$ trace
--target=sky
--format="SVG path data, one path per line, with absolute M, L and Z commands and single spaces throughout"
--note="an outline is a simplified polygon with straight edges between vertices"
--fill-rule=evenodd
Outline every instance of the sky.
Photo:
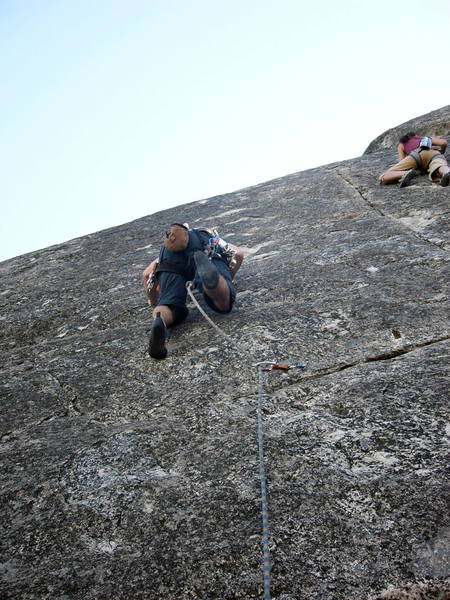
M 360 156 L 375 137 L 392 127 L 450 103 L 448 61 L 450 46 L 450 1 L 437 1 L 432 10 L 420 0 L 320 0 L 75 0 L 0 0 L 0 197 L 2 207 L 0 261 L 129 221 L 175 206 L 229 192 L 309 168 Z

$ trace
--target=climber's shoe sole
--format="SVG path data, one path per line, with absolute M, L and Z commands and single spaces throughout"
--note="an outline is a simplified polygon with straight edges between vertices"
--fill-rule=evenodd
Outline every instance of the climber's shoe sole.
M 219 274 L 217 270 L 211 261 L 204 252 L 199 250 L 194 253 L 194 258 L 198 274 L 201 280 L 202 280 L 203 286 L 209 289 L 214 289 L 218 286 L 219 280 Z
M 150 356 L 155 359 L 162 359 L 166 358 L 167 354 L 167 350 L 165 345 L 166 341 L 166 328 L 163 320 L 158 314 L 154 320 L 152 326 L 150 330 L 150 336 L 148 350 Z
M 411 169 L 404 174 L 399 181 L 399 187 L 402 188 L 408 186 L 414 178 L 420 174 L 420 172 L 416 169 Z

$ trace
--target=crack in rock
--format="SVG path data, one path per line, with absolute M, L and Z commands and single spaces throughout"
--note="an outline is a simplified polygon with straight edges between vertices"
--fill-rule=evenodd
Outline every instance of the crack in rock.
M 341 178 L 355 191 L 368 206 L 377 212 L 382 216 L 391 220 L 401 225 L 413 233 L 418 239 L 447 252 L 449 252 L 445 246 L 445 242 L 439 243 L 440 242 L 435 242 L 417 231 L 418 230 L 408 223 L 407 219 L 412 219 L 412 217 L 396 217 L 386 213 L 372 203 L 366 194 L 349 178 L 344 175 L 344 173 L 337 168 L 333 168 L 332 170 L 336 171 Z M 442 216 L 438 213 L 432 217 Z M 441 214 L 446 214 L 445 212 Z
M 306 375 L 300 378 L 299 381 L 306 382 L 324 377 L 366 364 L 396 359 L 400 356 L 406 355 L 426 347 L 446 341 L 450 339 L 450 335 L 446 335 L 435 339 L 416 344 L 409 344 L 403 347 L 385 353 L 381 353 L 374 356 L 369 356 L 364 359 L 342 365 L 338 365 L 326 368 L 318 372 L 311 375 Z M 297 383 L 291 385 L 296 385 Z

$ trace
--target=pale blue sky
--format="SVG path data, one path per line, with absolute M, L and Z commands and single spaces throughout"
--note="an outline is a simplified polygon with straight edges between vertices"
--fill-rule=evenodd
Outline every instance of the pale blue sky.
M 340 0 L 224 0 L 37 0 L 0 0 L 0 196 L 2 201 L 1 260 L 138 218 L 173 206 L 232 191 L 304 169 L 359 156 L 376 135 L 411 118 L 446 105 L 450 100 L 448 61 L 450 45 L 450 2 L 442 1 L 426 7 L 421 0 Z M 431 38 L 430 51 L 421 46 L 421 38 Z

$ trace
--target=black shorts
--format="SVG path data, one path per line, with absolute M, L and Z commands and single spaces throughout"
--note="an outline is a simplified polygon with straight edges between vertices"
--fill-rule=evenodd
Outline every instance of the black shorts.
M 186 285 L 187 279 L 180 274 L 167 272 L 160 272 L 157 276 L 160 289 L 160 294 L 157 306 L 162 305 L 169 306 L 174 312 L 174 326 L 185 320 L 189 312 L 186 305 L 187 294 Z M 228 265 L 221 258 L 214 258 L 213 263 L 219 272 L 225 279 L 228 285 L 230 292 L 230 305 L 228 310 L 224 311 L 217 308 L 211 298 L 204 293 L 201 281 L 196 274 L 194 280 L 194 284 L 199 291 L 203 293 L 203 297 L 205 301 L 215 312 L 227 314 L 232 310 L 236 295 L 236 291 Z

